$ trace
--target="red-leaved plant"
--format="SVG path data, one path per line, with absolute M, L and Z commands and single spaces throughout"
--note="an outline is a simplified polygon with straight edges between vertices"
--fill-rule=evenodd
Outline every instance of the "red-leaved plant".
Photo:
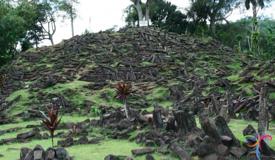
M 132 93 L 132 85 L 128 83 L 122 82 L 118 82 L 116 85 L 116 98 L 117 98 L 123 101 L 124 103 L 125 114 L 128 119 L 129 117 L 129 111 L 127 105 L 127 100 L 128 96 Z
M 57 129 L 58 126 L 61 120 L 61 118 L 59 118 L 59 110 L 53 106 L 51 108 L 47 108 L 48 116 L 44 115 L 44 119 L 42 121 L 44 125 L 45 125 L 49 132 L 52 140 L 52 147 L 54 147 L 54 134 Z

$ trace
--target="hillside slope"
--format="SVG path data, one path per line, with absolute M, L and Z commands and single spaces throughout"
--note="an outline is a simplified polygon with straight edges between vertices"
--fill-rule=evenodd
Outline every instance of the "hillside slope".
M 115 92 L 112 85 L 121 80 L 131 82 L 136 92 L 131 96 L 130 103 L 131 108 L 150 111 L 156 103 L 164 107 L 171 107 L 179 105 L 191 106 L 201 100 L 213 97 L 220 104 L 226 104 L 226 93 L 230 93 L 232 101 L 234 102 L 233 109 L 237 112 L 250 105 L 255 109 L 257 98 L 255 100 L 257 85 L 268 81 L 271 85 L 275 79 L 275 60 L 264 63 L 236 53 L 231 49 L 214 40 L 196 38 L 185 35 L 180 35 L 147 28 L 131 28 L 115 32 L 103 32 L 76 36 L 52 47 L 46 47 L 30 50 L 19 55 L 16 60 L 2 68 L 0 72 L 3 78 L 3 85 L 0 97 L 0 123 L 18 116 L 29 119 L 32 110 L 44 110 L 46 105 L 51 102 L 58 103 L 64 107 L 63 111 L 69 113 L 75 112 L 87 115 L 92 114 L 102 106 L 120 107 L 121 103 L 114 98 Z M 274 104 L 275 92 L 271 90 L 269 94 L 270 102 Z M 246 115 L 246 118 L 255 118 Z

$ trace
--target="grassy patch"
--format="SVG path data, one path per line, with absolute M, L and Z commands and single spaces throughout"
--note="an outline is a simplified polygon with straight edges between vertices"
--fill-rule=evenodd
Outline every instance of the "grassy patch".
M 146 99 L 151 105 L 152 106 L 156 103 L 162 106 L 163 107 L 167 108 L 171 107 L 173 103 L 169 100 L 168 101 L 169 94 L 169 90 L 167 88 L 163 87 L 158 87 L 154 88 L 147 96 L 146 94 Z M 154 108 L 150 107 L 146 110 L 148 111 L 152 111 L 153 109 Z
M 31 95 L 28 89 L 23 89 L 16 91 L 11 94 L 6 100 L 10 102 L 15 100 L 19 97 L 18 101 L 14 102 L 12 106 L 10 108 L 12 109 L 8 110 L 8 111 L 11 117 L 12 116 L 13 116 L 20 113 L 24 110 L 25 110 L 25 107 L 28 102 L 29 104 L 29 98 Z
M 234 75 L 232 75 L 227 77 L 228 80 L 234 82 L 240 80 L 240 78 L 238 74 Z
M 66 83 L 56 84 L 55 86 L 51 87 L 48 88 L 44 90 L 44 92 L 49 93 L 61 93 L 68 90 L 68 89 L 73 90 L 81 89 L 86 85 L 90 83 L 85 81 L 80 81 L 76 80 L 71 82 Z
M 242 141 L 246 140 L 245 139 L 243 136 L 242 132 L 247 126 L 248 125 L 250 124 L 251 125 L 256 129 L 259 128 L 256 126 L 258 126 L 257 122 L 253 121 L 237 120 L 232 119 L 229 124 L 229 126 L 232 131 L 236 137 L 237 138 Z M 270 129 L 267 133 L 273 136 L 275 136 L 275 125 L 274 123 L 270 123 Z M 275 140 L 273 140 L 269 142 L 269 145 L 273 148 L 275 148 Z
M 132 156 L 131 151 L 132 149 L 136 149 L 141 147 L 140 145 L 133 142 L 130 142 L 126 140 L 106 140 L 99 143 L 101 144 L 78 145 L 73 146 L 68 148 L 67 149 L 70 154 L 70 155 L 75 157 L 75 160 L 90 160 L 91 158 L 95 160 L 100 160 L 104 159 L 104 157 L 110 154 L 119 155 L 123 155 Z M 26 143 L 21 143 L 11 144 L 0 146 L 1 153 L 5 156 L 0 158 L 0 160 L 7 160 L 18 159 L 20 154 L 20 148 L 23 147 L 28 147 L 33 148 L 38 144 L 42 145 L 45 149 L 51 146 L 51 141 L 49 140 L 36 140 Z M 168 159 L 171 160 L 175 160 L 177 159 L 168 155 L 163 155 L 156 153 L 152 155 L 157 159 L 160 160 Z M 135 160 L 144 160 L 146 156 L 138 156 L 140 157 L 135 157 Z M 55 139 L 55 144 L 58 140 L 59 139 Z
M 275 100 L 275 92 L 273 92 L 269 94 L 269 99 L 274 100 Z
M 240 63 L 238 62 L 233 63 L 228 65 L 226 65 L 229 69 L 237 71 L 240 71 L 242 68 Z

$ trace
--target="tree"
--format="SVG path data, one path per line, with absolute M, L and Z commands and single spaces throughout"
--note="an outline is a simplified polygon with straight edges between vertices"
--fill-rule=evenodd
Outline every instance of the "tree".
M 144 16 L 143 17 L 142 4 L 141 0 L 131 0 L 134 4 L 134 9 L 135 7 L 138 17 L 138 26 L 140 26 L 140 22 L 142 21 Z
M 16 52 L 16 48 L 18 43 L 23 40 L 28 31 L 35 20 L 36 11 L 34 6 L 26 0 L 20 0 L 17 5 L 11 5 L 10 1 L 8 1 L 0 0 L 0 65 L 4 64 L 8 61 L 14 56 Z
M 71 27 L 72 36 L 74 36 L 74 19 L 75 19 L 77 15 L 76 13 L 76 9 L 74 5 L 80 2 L 77 0 L 62 0 L 60 3 L 60 10 L 65 12 L 65 17 L 68 17 L 70 19 Z
M 147 0 L 146 3 L 145 19 L 147 22 L 148 27 L 150 24 L 150 8 L 152 4 L 153 0 Z
M 172 32 L 180 33 L 184 33 L 186 32 L 187 24 L 188 24 L 187 20 L 187 16 L 182 13 L 178 10 L 177 6 L 173 5 L 171 2 L 167 2 L 163 0 L 154 0 L 152 4 L 150 10 L 150 16 L 152 23 L 152 25 L 166 30 Z
M 56 32 L 56 21 L 57 13 L 59 10 L 59 4 L 57 0 L 46 0 L 44 1 L 38 5 L 39 7 L 39 11 L 43 13 L 44 17 L 41 18 L 38 23 L 42 29 L 43 30 L 42 39 L 49 39 L 52 45 L 54 45 L 53 37 Z
M 147 13 L 146 18 L 148 25 L 150 20 L 152 24 L 152 25 L 168 31 L 179 33 L 183 33 L 186 31 L 187 25 L 187 16 L 181 13 L 176 6 L 170 3 L 163 0 L 149 0 L 151 1 L 147 1 L 147 5 L 142 5 L 142 9 L 146 11 Z M 126 22 L 131 26 L 135 26 L 136 22 L 139 22 L 137 10 L 132 8 L 134 7 L 133 6 L 129 6 L 126 11 L 127 16 L 126 17 Z
M 189 10 L 188 11 L 188 16 L 197 24 L 207 24 L 208 21 L 211 34 L 215 37 L 216 29 L 216 23 L 224 21 L 228 23 L 227 19 L 228 17 L 236 7 L 238 4 L 239 6 L 239 1 L 237 0 L 191 0 L 191 6 Z
M 253 52 L 259 52 L 259 43 L 258 45 L 259 39 L 259 31 L 258 27 L 257 12 L 259 8 L 261 8 L 265 7 L 265 3 L 271 2 L 271 0 L 245 0 L 245 6 L 247 10 L 249 10 L 252 4 L 253 17 L 252 32 L 251 36 L 251 40 L 250 45 L 251 45 L 250 50 Z

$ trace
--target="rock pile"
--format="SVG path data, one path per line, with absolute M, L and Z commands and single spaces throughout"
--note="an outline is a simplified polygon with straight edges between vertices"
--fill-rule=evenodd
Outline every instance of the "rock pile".
M 94 90 L 109 85 L 108 81 L 116 81 L 120 80 L 129 81 L 136 83 L 146 83 L 151 82 L 157 85 L 163 85 L 168 88 L 170 87 L 167 82 L 181 81 L 181 89 L 178 94 L 171 93 L 171 98 L 180 100 L 188 98 L 183 96 L 179 97 L 177 95 L 184 95 L 192 90 L 195 83 L 200 83 L 204 84 L 208 81 L 204 78 L 208 73 L 215 79 L 221 79 L 229 75 L 231 71 L 228 69 L 223 69 L 224 75 L 220 76 L 215 67 L 206 67 L 206 64 L 201 62 L 204 58 L 215 61 L 218 65 L 225 66 L 235 61 L 233 51 L 229 48 L 222 45 L 218 42 L 214 40 L 205 41 L 185 35 L 183 36 L 149 28 L 131 28 L 114 33 L 103 32 L 92 34 L 87 34 L 80 36 L 76 36 L 59 44 L 52 47 L 45 47 L 21 53 L 17 60 L 15 60 L 8 66 L 3 67 L 0 71 L 0 74 L 6 74 L 6 80 L 1 91 L 0 99 L 1 104 L 4 104 L 7 97 L 13 92 L 21 89 L 25 89 L 34 94 L 27 103 L 31 105 L 42 108 L 52 98 L 58 99 L 56 103 L 64 105 L 68 112 L 74 111 L 76 107 L 72 107 L 69 96 L 61 95 L 50 95 L 41 91 L 59 84 L 68 83 L 77 80 L 88 82 L 87 88 Z M 4 108 L 7 110 L 14 105 L 10 103 Z M 193 94 L 188 100 L 191 100 L 197 95 Z M 20 101 L 22 97 L 18 97 L 17 101 L 14 102 Z M 67 93 L 72 93 L 75 91 L 71 90 Z M 203 72 L 203 75 L 198 73 Z
M 59 148 L 53 149 L 54 148 L 49 148 L 46 150 L 45 150 L 39 145 L 37 145 L 34 149 L 26 148 L 21 148 L 20 156 L 20 160 L 73 160 L 73 158 L 69 156 L 68 152 L 63 148 Z

